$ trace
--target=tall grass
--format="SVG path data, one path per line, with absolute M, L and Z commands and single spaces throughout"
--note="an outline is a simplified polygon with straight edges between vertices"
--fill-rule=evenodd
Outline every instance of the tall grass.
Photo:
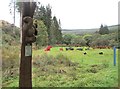
M 58 65 L 63 64 L 66 66 L 71 66 L 76 64 L 74 63 L 66 56 L 60 53 L 55 56 L 49 55 L 45 53 L 41 55 L 39 55 L 33 58 L 33 64 L 39 66 L 53 65 L 54 66 Z
M 3 46 L 2 51 L 2 74 L 3 82 L 7 80 L 7 81 L 11 78 L 16 77 L 18 75 L 19 63 L 19 51 L 18 47 L 14 46 Z

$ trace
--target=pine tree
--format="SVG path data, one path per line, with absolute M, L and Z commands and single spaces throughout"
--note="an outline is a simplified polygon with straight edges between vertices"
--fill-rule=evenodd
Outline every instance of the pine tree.
M 51 36 L 50 34 L 51 44 L 56 44 L 57 40 L 56 39 L 56 29 L 53 19 L 51 22 L 50 32 Z
M 50 34 L 51 36 L 50 31 L 50 29 L 52 17 L 51 15 L 52 13 L 50 5 L 48 4 L 45 8 L 42 4 L 40 7 L 38 5 L 37 10 L 34 17 L 35 18 L 39 20 L 42 20 L 47 28 L 48 38 L 48 44 L 51 44 Z
M 59 25 L 60 21 L 60 19 L 58 24 L 58 22 L 56 16 L 54 16 L 53 19 L 55 27 L 55 34 L 56 32 L 55 36 L 58 44 L 62 43 L 62 36 L 60 24 Z
M 99 34 L 104 35 L 105 34 L 109 34 L 109 30 L 106 24 L 104 27 L 101 23 L 101 25 L 99 30 Z

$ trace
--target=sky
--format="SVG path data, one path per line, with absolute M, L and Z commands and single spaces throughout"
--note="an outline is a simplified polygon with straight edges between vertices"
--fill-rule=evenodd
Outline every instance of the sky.
M 117 25 L 118 23 L 118 4 L 119 0 L 36 0 L 41 2 L 41 4 L 46 6 L 46 5 L 50 4 L 52 8 L 52 16 L 56 16 L 59 21 L 60 18 L 61 22 L 61 25 L 62 29 L 84 29 L 99 28 L 101 24 L 110 26 L 113 25 Z M 2 0 L 2 3 L 0 3 L 0 11 L 3 13 L 0 13 L 0 20 L 5 20 L 11 23 L 13 23 L 13 15 L 10 15 L 9 10 L 9 4 L 10 0 Z M 16 13 L 16 25 L 19 26 L 20 18 L 19 20 L 19 15 L 20 14 Z

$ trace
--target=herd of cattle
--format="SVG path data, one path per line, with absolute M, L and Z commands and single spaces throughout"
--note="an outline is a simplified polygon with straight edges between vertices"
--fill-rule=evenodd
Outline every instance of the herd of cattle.
M 66 49 L 66 51 L 69 50 L 74 50 L 74 48 L 70 47 L 64 49 Z M 78 48 L 75 50 L 83 51 L 84 49 L 83 48 Z M 85 49 L 86 50 L 90 50 L 90 48 L 85 48 Z
M 67 50 L 65 51 L 70 50 L 74 50 L 74 48 L 70 47 L 65 49 Z M 76 50 L 82 51 L 85 49 L 82 48 L 77 48 Z M 87 49 L 86 47 L 85 50 L 90 50 L 89 46 Z M 103 55 L 103 52 L 99 52 L 100 55 Z M 85 55 L 88 53 L 86 52 L 82 53 Z
M 89 50 L 92 48 L 88 47 L 86 48 L 82 47 L 76 48 L 76 49 L 72 47 L 66 47 L 64 50 L 62 47 L 58 49 L 61 51 L 66 50 L 66 51 L 71 50 L 76 50 L 80 51 Z M 105 47 L 102 46 L 98 47 L 95 48 L 99 49 L 103 49 L 107 48 L 110 49 L 112 47 Z M 46 51 L 51 51 L 49 50 L 53 47 L 51 46 L 47 46 L 45 50 Z M 103 55 L 103 52 L 99 52 L 100 55 Z M 84 52 L 84 55 L 88 54 L 86 53 L 88 52 Z M 94 47 L 93 49 L 95 49 Z

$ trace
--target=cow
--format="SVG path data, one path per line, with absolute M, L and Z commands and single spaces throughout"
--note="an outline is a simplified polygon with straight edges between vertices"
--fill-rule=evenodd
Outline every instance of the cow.
M 58 49 L 61 51 L 63 51 L 63 48 Z
M 85 55 L 88 53 L 84 52 L 84 56 Z
M 51 51 L 49 50 L 53 47 L 51 46 L 46 46 L 48 47 L 44 50 L 47 51 Z
M 70 47 L 65 49 L 67 50 L 65 51 L 70 50 L 74 50 L 74 48 Z
M 83 51 L 83 48 L 78 48 L 75 50 Z
M 100 55 L 103 55 L 103 52 L 99 52 Z

